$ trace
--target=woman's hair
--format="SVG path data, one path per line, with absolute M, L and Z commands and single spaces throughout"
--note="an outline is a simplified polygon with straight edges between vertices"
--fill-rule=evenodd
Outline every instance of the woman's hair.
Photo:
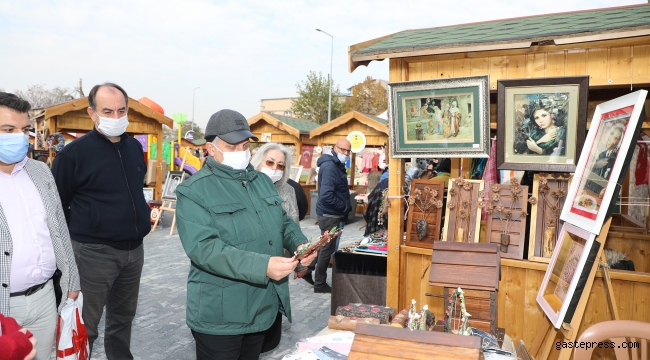
M 439 159 L 439 162 L 435 170 L 439 173 L 441 172 L 450 173 L 451 169 L 451 160 L 448 158 L 442 158 L 444 159 Z
M 292 162 L 292 158 L 290 153 L 288 149 L 281 144 L 277 143 L 267 143 L 258 149 L 255 154 L 250 161 L 256 170 L 259 170 L 263 164 L 262 164 L 266 157 L 268 151 L 272 150 L 276 150 L 280 151 L 284 154 L 285 158 L 284 162 L 285 168 L 282 178 L 277 182 L 275 184 L 278 189 L 286 183 L 289 176 L 289 173 Z
M 553 124 L 559 127 L 565 125 L 565 121 L 566 113 L 564 109 L 560 106 L 556 106 L 553 102 L 548 102 L 546 103 L 539 99 L 538 100 L 532 101 L 528 107 L 528 112 L 530 120 L 530 123 L 539 128 L 537 124 L 534 120 L 534 115 L 536 111 L 543 110 L 548 112 L 553 118 Z

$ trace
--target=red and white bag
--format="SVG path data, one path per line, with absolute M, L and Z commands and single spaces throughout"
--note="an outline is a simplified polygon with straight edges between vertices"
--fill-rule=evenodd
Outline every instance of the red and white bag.
M 82 292 L 80 292 L 77 300 L 67 299 L 66 302 L 59 315 L 56 340 L 56 348 L 57 360 L 88 360 L 89 356 L 89 350 L 88 337 L 82 316 L 83 300 Z

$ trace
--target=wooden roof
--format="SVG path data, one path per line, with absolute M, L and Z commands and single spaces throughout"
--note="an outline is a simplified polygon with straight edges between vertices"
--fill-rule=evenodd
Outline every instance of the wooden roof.
M 348 122 L 353 119 L 387 135 L 389 134 L 389 132 L 386 120 L 373 116 L 354 111 L 351 111 L 331 121 L 318 127 L 310 132 L 310 139 L 319 136 Z
M 295 118 L 262 112 L 248 119 L 249 126 L 257 123 L 263 121 L 300 139 L 300 134 L 309 134 L 312 129 L 319 127 L 319 124 L 313 122 Z
M 62 115 L 69 112 L 81 110 L 87 108 L 89 105 L 88 98 L 84 97 L 50 107 L 45 109 L 44 118 L 47 119 L 55 116 Z M 170 118 L 142 104 L 136 100 L 129 97 L 128 102 L 129 112 L 134 111 L 145 117 L 156 121 L 161 124 L 167 125 L 168 127 L 173 128 L 173 120 Z
M 540 15 L 424 29 L 408 30 L 366 41 L 349 47 L 349 72 L 361 65 L 367 65 L 370 61 L 388 58 L 396 58 L 440 54 L 526 48 L 536 45 L 555 44 L 557 45 L 649 35 L 650 31 L 650 4 L 637 5 Z

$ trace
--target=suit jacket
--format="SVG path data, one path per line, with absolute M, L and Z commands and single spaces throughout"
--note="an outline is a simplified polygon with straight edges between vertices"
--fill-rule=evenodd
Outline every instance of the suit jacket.
M 50 169 L 43 163 L 35 160 L 29 159 L 23 168 L 32 180 L 43 202 L 47 217 L 47 221 L 55 255 L 57 268 L 63 273 L 60 282 L 61 289 L 65 300 L 68 292 L 80 290 L 80 282 L 69 233 L 57 189 Z M 11 254 L 13 254 L 13 246 L 8 224 L 4 212 L 12 209 L 3 209 L 0 205 L 0 313 L 9 314 L 10 306 L 10 284 Z M 66 301 L 61 301 L 59 311 L 63 306 Z

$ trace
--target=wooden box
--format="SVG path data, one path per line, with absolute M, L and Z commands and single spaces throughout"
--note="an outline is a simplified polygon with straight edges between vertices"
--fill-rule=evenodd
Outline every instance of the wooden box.
M 497 207 L 503 207 L 502 212 L 495 208 L 492 213 L 488 216 L 487 225 L 487 242 L 496 244 L 500 246 L 501 257 L 522 260 L 524 255 L 525 247 L 525 237 L 527 217 L 528 186 L 521 185 L 517 185 L 520 189 L 518 201 L 514 201 L 512 190 L 514 185 L 506 185 L 502 184 L 498 185 L 500 189 L 498 193 L 493 192 L 491 196 L 498 194 L 499 201 L 490 200 Z M 510 219 L 507 218 L 508 212 L 511 214 Z
M 498 245 L 494 244 L 447 242 L 434 242 L 429 281 L 429 285 L 455 288 L 460 287 L 464 290 L 477 290 L 494 291 L 498 290 L 500 275 L 500 253 Z
M 428 224 L 428 235 L 421 240 L 418 237 L 416 227 L 417 220 L 422 219 L 423 215 L 422 208 L 419 202 L 417 204 L 409 205 L 409 208 L 406 229 L 406 245 L 431 249 L 434 241 L 439 241 L 442 227 L 441 221 L 442 209 L 433 206 L 427 210 L 424 218 Z M 411 187 L 410 194 L 414 194 L 415 189 L 422 191 L 425 187 L 429 187 L 438 193 L 437 199 L 442 202 L 444 195 L 444 182 L 431 180 L 414 179 L 411 183 Z
M 481 342 L 479 337 L 458 335 L 429 331 L 413 331 L 390 326 L 363 324 L 357 324 L 355 332 L 355 337 L 347 360 L 364 359 L 433 359 L 476 360 L 480 358 Z

